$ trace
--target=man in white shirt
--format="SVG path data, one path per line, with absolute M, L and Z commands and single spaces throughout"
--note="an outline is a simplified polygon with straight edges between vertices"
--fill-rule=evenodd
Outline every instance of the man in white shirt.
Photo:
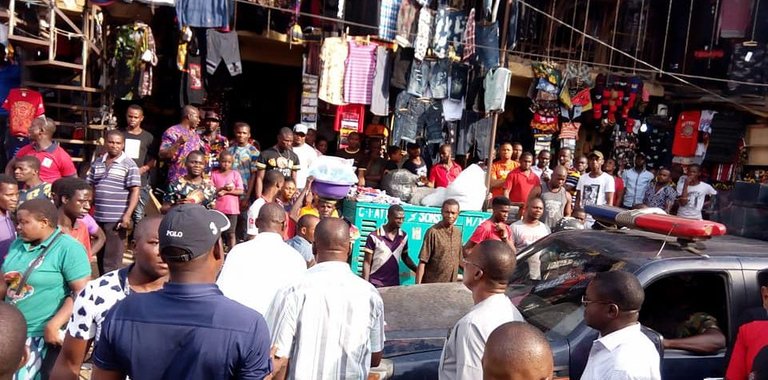
M 265 204 L 278 201 L 277 195 L 284 184 L 285 178 L 280 171 L 271 170 L 265 173 L 263 180 L 263 187 L 261 196 L 253 202 L 246 212 L 247 218 L 246 230 L 248 240 L 253 239 L 259 232 L 256 222 L 262 208 Z
M 647 170 L 646 169 L 646 159 L 643 153 L 638 153 L 635 158 L 634 168 L 623 171 L 622 177 L 625 187 L 624 194 L 621 207 L 632 208 L 643 203 L 643 198 L 647 187 L 654 178 L 654 174 Z
M 580 380 L 660 380 L 660 356 L 653 343 L 640 329 L 638 318 L 644 298 L 644 290 L 635 276 L 628 272 L 618 270 L 598 273 L 588 286 L 582 301 L 584 308 L 584 317 L 586 324 L 600 332 L 600 337 L 593 343 L 585 369 Z
M 544 210 L 544 204 L 542 199 L 538 197 L 534 197 L 529 199 L 526 205 L 526 209 L 524 218 L 515 222 L 511 225 L 515 247 L 518 252 L 538 240 L 550 234 L 551 231 L 547 225 L 540 221 Z M 529 266 L 529 275 L 532 280 L 540 280 L 541 271 L 540 270 L 540 253 L 536 253 L 526 260 Z
M 508 279 L 515 269 L 515 259 L 514 250 L 506 243 L 496 240 L 485 240 L 473 248 L 462 262 L 464 270 L 463 284 L 472 291 L 475 306 L 454 325 L 445 344 L 439 366 L 439 380 L 470 379 L 483 379 L 482 359 L 487 339 L 496 328 L 504 323 L 514 321 L 524 321 L 523 317 L 505 294 Z
M 293 144 L 292 151 L 298 156 L 300 169 L 298 171 L 296 177 L 296 182 L 297 186 L 304 186 L 308 173 L 308 169 L 312 163 L 318 156 L 318 152 L 310 145 L 306 143 L 306 139 L 309 128 L 305 125 L 298 123 L 293 128 Z
M 344 220 L 337 218 L 325 218 L 320 221 L 316 228 L 316 238 L 313 247 L 318 263 L 308 270 L 303 278 L 275 296 L 267 316 L 272 336 L 276 379 L 289 361 L 288 378 L 297 380 L 310 379 L 367 379 L 370 367 L 378 366 L 381 359 L 384 341 L 384 305 L 378 292 L 371 284 L 352 273 L 347 262 L 349 255 L 349 227 Z
M 259 229 L 259 234 L 253 239 L 237 245 L 228 253 L 227 258 L 217 281 L 218 286 L 225 296 L 255 310 L 264 315 L 278 290 L 299 280 L 306 271 L 306 263 L 300 254 L 294 249 L 283 241 L 283 234 L 286 224 L 286 214 L 282 206 L 275 203 L 267 203 L 260 210 L 256 223 Z
M 549 168 L 551 157 L 551 153 L 547 149 L 542 149 L 539 153 L 537 157 L 537 161 L 535 166 L 531 167 L 531 169 L 540 179 L 543 186 L 548 183 L 551 178 L 553 170 Z
M 602 171 L 602 167 L 604 160 L 603 154 L 599 151 L 594 151 L 588 155 L 588 163 L 590 171 L 580 176 L 576 188 L 576 202 L 577 208 L 584 209 L 584 206 L 591 205 L 604 205 L 613 206 L 613 196 L 615 189 L 615 183 L 612 176 Z M 587 218 L 587 227 L 590 228 L 595 221 L 590 214 Z
M 677 216 L 689 219 L 702 220 L 702 215 L 701 211 L 710 196 L 716 195 L 717 191 L 710 185 L 700 181 L 701 168 L 698 164 L 689 166 L 687 176 L 681 178 L 678 184 L 677 189 L 679 195 L 678 200 L 680 206 L 677 212 Z

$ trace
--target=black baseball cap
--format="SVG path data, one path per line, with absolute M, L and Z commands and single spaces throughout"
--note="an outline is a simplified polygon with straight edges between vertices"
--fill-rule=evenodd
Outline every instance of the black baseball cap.
M 198 204 L 183 204 L 172 207 L 163 218 L 159 227 L 159 243 L 161 255 L 165 261 L 187 262 L 207 253 L 216 244 L 222 233 L 230 228 L 229 219 L 222 213 L 215 210 L 210 210 Z M 182 255 L 165 255 L 162 250 L 167 247 L 175 247 L 187 252 Z

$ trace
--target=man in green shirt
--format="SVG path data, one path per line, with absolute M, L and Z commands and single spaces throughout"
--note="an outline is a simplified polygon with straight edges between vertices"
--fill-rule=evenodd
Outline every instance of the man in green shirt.
M 57 358 L 53 355 L 47 355 L 50 347 L 60 346 L 62 342 L 61 329 L 67 322 L 72 311 L 73 301 L 70 294 L 77 294 L 85 285 L 91 274 L 91 269 L 84 247 L 72 237 L 63 233 L 57 226 L 57 210 L 49 200 L 35 199 L 26 202 L 19 207 L 17 213 L 18 237 L 11 245 L 2 267 L 5 281 L 8 285 L 5 301 L 14 304 L 24 316 L 28 324 L 27 343 L 31 352 L 27 363 L 16 373 L 19 379 L 37 379 L 47 373 Z

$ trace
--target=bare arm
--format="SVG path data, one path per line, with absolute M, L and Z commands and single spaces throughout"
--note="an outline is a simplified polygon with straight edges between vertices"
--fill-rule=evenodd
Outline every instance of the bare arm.
M 90 340 L 79 339 L 67 334 L 65 337 L 62 349 L 52 370 L 51 377 L 52 380 L 78 380 L 84 358 L 91 344 Z
M 614 192 L 607 192 L 606 191 L 605 196 L 606 205 L 611 206 L 613 206 L 614 200 Z
M 140 186 L 135 186 L 130 188 L 129 189 L 129 199 L 128 206 L 126 210 L 121 219 L 121 224 L 125 228 L 129 228 L 132 220 L 132 216 L 136 207 L 138 204 L 140 196 Z
M 91 252 L 99 252 L 103 247 L 106 241 L 105 233 L 101 227 L 97 226 L 97 230 L 96 233 L 90 236 L 91 240 Z
M 289 215 L 294 221 L 298 221 L 301 208 L 304 207 L 304 202 L 306 198 L 310 195 L 313 179 L 311 176 L 307 178 L 307 181 L 304 187 L 297 197 L 290 211 Z
M 94 367 L 91 379 L 94 380 L 124 380 L 126 377 L 126 375 L 120 372 L 101 369 L 97 367 Z
M 726 339 L 723 333 L 717 328 L 709 328 L 701 334 L 684 338 L 674 339 L 663 339 L 664 348 L 685 350 L 697 353 L 706 354 L 713 354 L 726 347 Z
M 257 199 L 261 197 L 262 191 L 263 181 L 265 174 L 266 170 L 265 169 L 261 169 L 257 171 L 256 178 L 254 185 L 254 190 L 255 198 Z
M 408 254 L 407 251 L 403 251 L 402 254 L 403 261 L 409 269 L 411 269 L 415 273 L 418 269 L 417 265 L 415 264 Z
M 572 199 L 570 195 L 569 194 L 566 198 L 566 202 L 564 210 L 564 216 L 571 216 L 573 210 Z M 564 189 L 561 191 L 565 191 Z
M 581 191 L 577 190 L 576 193 L 576 203 L 574 207 L 576 208 L 580 208 L 581 202 Z
M 476 244 L 473 241 L 469 240 L 463 247 L 463 257 L 461 258 L 464 258 L 469 254 Z
M 530 200 L 541 196 L 542 190 L 541 186 L 535 186 L 529 193 L 528 200 Z
M 365 252 L 364 257 L 363 267 L 362 274 L 363 278 L 367 281 L 369 280 L 370 272 L 372 263 L 372 259 L 373 253 L 371 252 Z
M 423 276 L 425 272 L 425 267 L 426 263 L 422 261 L 419 264 L 416 271 L 416 278 L 415 283 L 417 284 L 421 284 L 422 282 Z
M 376 367 L 380 365 L 383 355 L 382 351 L 377 351 L 379 352 L 375 352 L 371 353 L 371 367 Z
M 59 346 L 63 343 L 59 336 L 59 331 L 68 321 L 72 313 L 73 303 L 73 297 L 66 297 L 62 305 L 53 317 L 48 322 L 45 327 L 44 336 L 45 342 L 51 344 Z M 86 284 L 89 279 L 88 277 L 76 280 L 69 283 L 69 288 L 73 294 L 78 294 Z
M 7 293 L 7 285 L 5 281 L 0 281 L 0 296 L 2 296 L 4 298 Z M 2 270 L 0 270 L 0 278 L 5 278 Z

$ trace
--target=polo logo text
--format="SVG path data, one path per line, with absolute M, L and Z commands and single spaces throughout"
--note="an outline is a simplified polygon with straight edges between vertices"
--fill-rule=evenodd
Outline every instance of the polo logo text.
M 179 238 L 183 237 L 183 231 L 177 231 L 167 230 L 166 232 L 166 236 L 174 237 Z

